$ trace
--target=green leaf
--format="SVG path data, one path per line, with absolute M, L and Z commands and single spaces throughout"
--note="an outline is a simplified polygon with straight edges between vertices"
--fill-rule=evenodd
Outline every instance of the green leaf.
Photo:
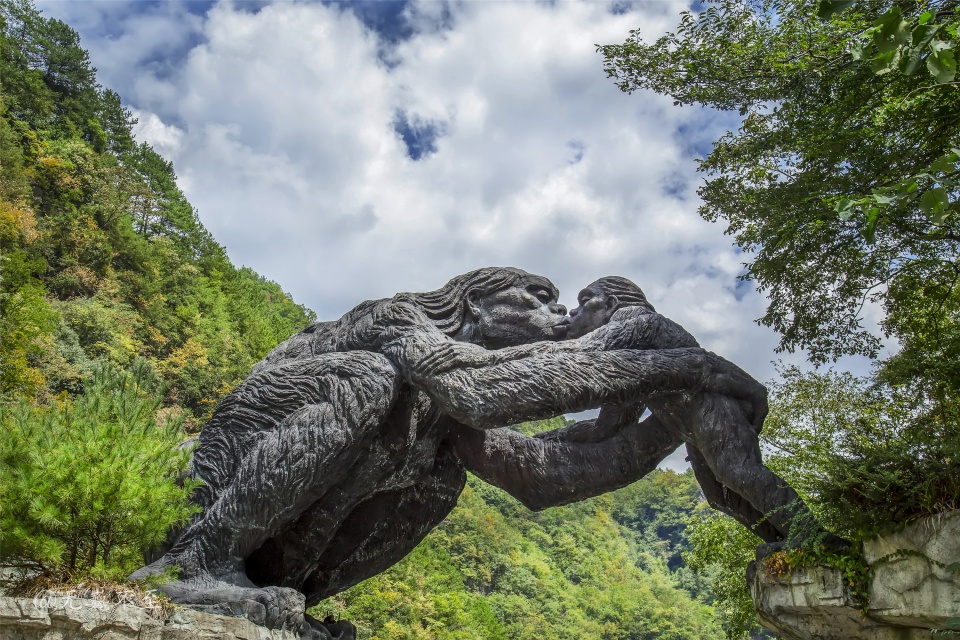
M 883 53 L 881 53 L 871 60 L 873 72 L 878 75 L 882 75 L 891 71 L 899 58 L 897 49 L 893 49 Z
M 863 59 L 867 52 L 867 45 L 862 42 L 852 42 L 849 48 L 849 51 L 854 61 L 858 61 Z
M 931 170 L 937 172 L 944 172 L 956 170 L 957 155 L 952 152 L 939 158 L 931 165 Z
M 902 73 L 907 76 L 912 75 L 920 66 L 921 60 L 920 51 L 916 48 L 912 48 L 904 47 L 901 51 L 901 56 L 899 62 L 899 68 Z
M 911 35 L 910 25 L 903 18 L 899 7 L 894 7 L 875 21 L 874 24 L 881 28 L 873 35 L 874 43 L 880 52 L 885 53 L 895 50 L 910 39 Z
M 837 202 L 834 208 L 837 213 L 839 218 L 843 221 L 849 220 L 852 216 L 854 212 L 854 201 L 849 199 L 842 199 Z
M 925 25 L 933 16 L 933 14 L 931 11 L 927 11 L 919 16 L 918 20 L 918 24 L 921 26 Z
M 915 28 L 912 34 L 912 45 L 915 47 L 921 48 L 929 43 L 942 25 L 923 25 Z
M 931 39 L 929 46 L 930 50 L 934 53 L 938 53 L 942 51 L 952 49 L 954 45 L 950 42 L 938 39 Z
M 944 210 L 949 206 L 949 202 L 946 189 L 942 187 L 938 187 L 929 190 L 923 193 L 920 199 L 920 209 L 927 213 L 932 216 L 931 217 Z
M 928 56 L 926 62 L 927 69 L 934 77 L 937 83 L 943 84 L 944 83 L 952 82 L 956 76 L 956 62 L 953 51 L 947 49 L 943 49 L 934 54 Z
M 854 4 L 854 0 L 821 0 L 818 6 L 817 16 L 822 20 L 828 20 L 837 13 L 841 12 Z
M 861 231 L 862 236 L 864 237 L 868 244 L 875 244 L 876 240 L 875 233 L 880 211 L 876 206 L 867 211 L 866 222 Z
M 873 194 L 873 198 L 876 203 L 880 205 L 888 205 L 896 199 L 894 197 L 886 196 L 878 194 Z

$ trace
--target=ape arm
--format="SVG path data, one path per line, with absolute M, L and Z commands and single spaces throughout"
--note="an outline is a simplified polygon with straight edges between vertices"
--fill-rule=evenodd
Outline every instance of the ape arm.
M 436 402 L 443 413 L 470 427 L 485 429 L 594 408 L 604 404 L 636 403 L 666 393 L 695 393 L 706 391 L 751 401 L 757 415 L 766 411 L 766 389 L 742 370 L 716 355 L 698 348 L 651 350 L 644 351 L 632 349 L 604 350 L 603 328 L 579 340 L 556 343 L 547 342 L 490 352 L 474 345 L 454 341 L 441 332 L 413 306 L 401 303 L 384 306 L 375 322 L 382 351 L 401 371 L 410 384 L 424 391 Z M 450 359 L 450 367 L 436 367 L 437 352 Z
M 428 393 L 443 413 L 470 427 L 485 429 L 594 408 L 603 404 L 646 403 L 646 399 L 666 393 L 710 391 L 747 399 L 765 407 L 765 389 L 750 377 L 718 356 L 700 349 L 645 351 L 626 350 L 588 353 L 574 351 L 538 353 L 520 359 L 483 366 L 461 367 L 434 376 L 421 375 L 401 363 L 401 369 L 413 385 Z M 414 352 L 416 345 L 408 345 L 407 349 Z M 394 362 L 406 360 L 398 355 Z
M 617 433 L 598 442 L 578 442 L 578 437 L 595 425 L 590 421 L 531 437 L 506 429 L 481 431 L 460 425 L 451 430 L 451 440 L 458 456 L 466 468 L 489 483 L 501 488 L 532 510 L 567 504 L 615 490 L 638 480 L 656 468 L 660 461 L 681 444 L 679 437 L 660 423 L 653 415 L 642 421 L 622 425 Z

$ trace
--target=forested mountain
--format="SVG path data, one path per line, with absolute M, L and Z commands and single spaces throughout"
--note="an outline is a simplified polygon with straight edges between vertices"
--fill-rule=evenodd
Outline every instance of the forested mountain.
M 68 579 L 123 576 L 136 567 L 143 547 L 160 541 L 169 524 L 189 516 L 184 493 L 172 483 L 185 458 L 171 446 L 199 428 L 217 402 L 274 345 L 314 320 L 313 314 L 251 269 L 234 267 L 177 186 L 173 166 L 131 133 L 134 122 L 117 94 L 100 86 L 76 32 L 61 21 L 45 18 L 26 0 L 0 0 L 0 496 L 0 564 Z M 532 513 L 502 493 L 472 478 L 455 511 L 407 559 L 385 573 L 321 605 L 322 610 L 356 620 L 365 638 L 551 638 L 560 637 L 702 639 L 723 637 L 708 605 L 706 581 L 682 566 L 689 518 L 703 508 L 693 476 L 661 472 L 623 491 L 576 505 Z M 557 421 L 523 426 L 536 431 L 563 424 Z
M 194 419 L 193 425 L 274 345 L 311 322 L 314 314 L 291 300 L 279 287 L 246 268 L 236 268 L 204 227 L 178 187 L 173 167 L 145 143 L 137 143 L 130 132 L 134 121 L 116 93 L 100 86 L 76 32 L 59 20 L 44 18 L 27 0 L 5 0 L 0 3 L 0 97 L 0 279 L 0 398 L 25 397 L 43 401 L 62 393 L 77 393 L 97 360 L 125 367 L 142 355 L 169 384 L 165 405 Z

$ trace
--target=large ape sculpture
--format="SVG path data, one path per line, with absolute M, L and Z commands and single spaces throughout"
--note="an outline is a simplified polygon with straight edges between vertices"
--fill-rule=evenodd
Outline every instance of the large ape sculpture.
M 385 569 L 406 555 L 454 506 L 465 481 L 464 463 L 453 449 L 457 434 L 611 404 L 651 402 L 661 393 L 717 393 L 749 401 L 757 416 L 765 412 L 765 389 L 737 367 L 699 348 L 672 350 L 604 350 L 604 341 L 560 343 L 569 327 L 555 287 L 545 278 L 510 268 L 486 268 L 458 276 L 437 291 L 363 303 L 336 322 L 316 324 L 278 346 L 220 405 L 202 432 L 188 474 L 204 482 L 194 497 L 203 510 L 175 539 L 162 557 L 131 575 L 136 581 L 174 570 L 177 577 L 160 587 L 176 602 L 244 615 L 270 627 L 299 629 L 306 637 L 332 637 L 326 627 L 304 616 L 304 608 Z M 470 348 L 458 354 L 457 365 L 440 370 L 436 365 L 457 344 Z M 523 350 L 507 348 L 538 342 Z

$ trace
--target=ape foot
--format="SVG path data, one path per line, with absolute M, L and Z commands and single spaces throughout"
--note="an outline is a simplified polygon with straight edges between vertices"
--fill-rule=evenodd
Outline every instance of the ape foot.
M 748 588 L 752 588 L 756 578 L 758 560 L 752 560 L 747 564 L 745 573 Z
M 767 558 L 775 553 L 788 548 L 783 541 L 778 541 L 776 542 L 762 543 L 755 548 L 755 559 L 757 563 L 762 563 Z
M 216 607 L 228 615 L 240 615 L 259 625 L 272 629 L 285 629 L 300 631 L 304 629 L 304 611 L 305 597 L 294 589 L 273 586 L 262 588 L 240 587 L 226 583 L 212 588 L 205 584 L 203 589 L 197 589 L 188 583 L 174 582 L 162 586 L 161 589 L 168 594 L 175 603 L 187 606 Z
M 166 594 L 174 603 L 209 613 L 245 618 L 258 625 L 273 629 L 285 629 L 303 633 L 305 638 L 325 640 L 324 636 L 315 634 L 304 619 L 305 597 L 295 589 L 273 586 L 257 588 L 241 573 L 228 576 L 214 576 L 203 574 L 184 580 L 171 580 L 157 585 L 158 590 Z

